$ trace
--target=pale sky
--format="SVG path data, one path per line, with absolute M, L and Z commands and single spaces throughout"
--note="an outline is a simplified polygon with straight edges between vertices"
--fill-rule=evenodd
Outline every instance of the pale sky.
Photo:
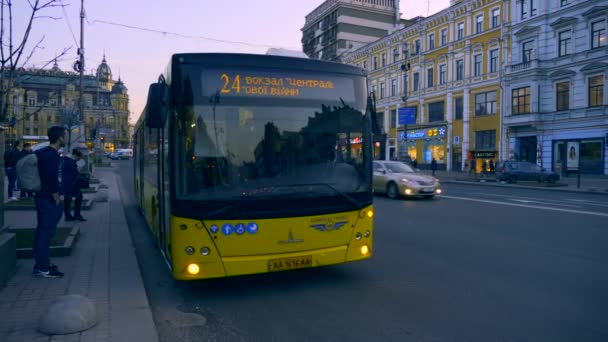
M 119 75 L 129 90 L 130 99 L 131 123 L 139 116 L 145 103 L 148 85 L 156 79 L 166 66 L 172 54 L 188 52 L 214 52 L 265 53 L 269 47 L 280 47 L 301 51 L 301 29 L 307 14 L 321 4 L 324 0 L 173 0 L 169 1 L 151 0 L 85 0 L 86 21 L 84 26 L 86 70 L 89 75 L 101 62 L 104 51 L 115 80 Z M 80 0 L 62 0 L 67 7 L 50 9 L 43 14 L 61 18 L 56 20 L 41 18 L 36 21 L 29 41 L 27 53 L 44 34 L 43 49 L 38 50 L 26 67 L 40 67 L 60 53 L 65 47 L 72 47 L 69 53 L 58 64 L 64 70 L 68 70 L 77 58 L 76 50 L 79 43 L 80 27 L 79 20 Z M 435 13 L 449 6 L 449 0 L 413 1 L 400 1 L 401 12 L 404 19 Z M 25 0 L 17 0 L 14 11 L 16 31 L 21 32 L 30 8 Z M 125 25 L 166 32 L 166 34 L 118 26 Z M 236 42 L 245 42 L 252 45 L 240 44 Z M 113 25 L 102 22 L 111 22 L 119 25 Z M 68 26 L 69 21 L 73 35 Z M 177 36 L 173 32 L 184 36 Z M 195 38 L 206 37 L 211 39 Z

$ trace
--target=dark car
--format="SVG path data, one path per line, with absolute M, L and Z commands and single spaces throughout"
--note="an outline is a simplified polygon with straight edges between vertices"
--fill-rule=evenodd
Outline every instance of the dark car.
M 510 183 L 515 183 L 519 180 L 526 181 L 536 181 L 540 183 L 544 182 L 553 183 L 557 182 L 560 178 L 558 174 L 552 171 L 548 171 L 534 163 L 513 161 L 504 161 L 498 163 L 496 169 L 496 176 L 499 181 L 506 181 Z

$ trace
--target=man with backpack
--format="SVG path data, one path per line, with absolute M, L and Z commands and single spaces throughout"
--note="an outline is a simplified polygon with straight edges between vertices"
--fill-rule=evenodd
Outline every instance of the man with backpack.
M 11 148 L 4 153 L 4 160 L 5 172 L 8 179 L 8 201 L 14 201 L 18 199 L 14 195 L 16 179 L 17 179 L 16 166 L 17 162 L 20 157 L 20 152 L 17 148 L 19 142 L 15 141 Z
M 22 150 L 21 149 L 19 159 L 23 158 L 32 153 L 32 149 L 30 144 L 24 142 Z M 19 199 L 32 198 L 34 197 L 34 192 L 25 190 L 20 188 L 20 195 Z
M 35 198 L 35 202 L 38 222 L 34 242 L 34 249 L 35 263 L 33 271 L 34 276 L 45 278 L 54 278 L 63 277 L 64 273 L 59 271 L 58 267 L 50 263 L 50 243 L 57 230 L 57 225 L 61 217 L 63 209 L 60 196 L 60 158 L 58 150 L 65 145 L 66 139 L 66 128 L 58 126 L 53 126 L 48 130 L 49 146 L 35 152 L 37 159 L 37 166 L 41 185 L 39 191 L 36 191 Z

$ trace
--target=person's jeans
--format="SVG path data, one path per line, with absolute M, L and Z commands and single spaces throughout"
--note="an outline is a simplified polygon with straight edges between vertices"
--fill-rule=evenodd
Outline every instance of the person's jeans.
M 64 214 L 66 218 L 66 219 L 71 218 L 76 218 L 80 217 L 81 208 L 83 199 L 83 195 L 81 191 L 79 191 L 79 195 L 75 196 L 74 209 L 74 214 L 72 217 L 71 212 L 71 205 L 72 197 L 68 196 L 65 196 L 64 201 Z
M 36 230 L 33 249 L 34 249 L 35 262 L 39 268 L 45 270 L 50 267 L 50 243 L 56 232 L 58 223 L 62 215 L 62 205 L 56 205 L 55 200 L 51 198 L 37 198 L 34 199 L 37 212 L 37 216 L 38 224 Z
M 10 198 L 14 196 L 14 192 L 16 185 L 15 183 L 17 178 L 16 169 L 12 167 L 7 167 L 6 169 L 5 167 L 5 172 L 8 179 L 8 197 Z

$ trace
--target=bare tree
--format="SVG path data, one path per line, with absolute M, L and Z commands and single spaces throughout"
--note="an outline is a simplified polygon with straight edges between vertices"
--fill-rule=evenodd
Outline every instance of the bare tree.
M 18 70 L 22 67 L 26 66 L 37 50 L 42 49 L 42 43 L 45 39 L 44 34 L 31 49 L 28 49 L 28 43 L 31 37 L 33 25 L 37 21 L 43 19 L 57 20 L 57 18 L 45 14 L 53 8 L 63 6 L 61 0 L 26 0 L 30 8 L 29 14 L 26 18 L 25 23 L 21 23 L 24 27 L 22 36 L 17 38 L 15 26 L 19 24 L 13 17 L 13 0 L 0 0 L 0 114 L 0 122 L 6 122 L 9 105 L 9 101 L 14 89 Z M 63 50 L 56 58 L 47 62 L 42 68 L 44 68 L 57 59 L 65 55 L 69 50 L 69 48 Z

